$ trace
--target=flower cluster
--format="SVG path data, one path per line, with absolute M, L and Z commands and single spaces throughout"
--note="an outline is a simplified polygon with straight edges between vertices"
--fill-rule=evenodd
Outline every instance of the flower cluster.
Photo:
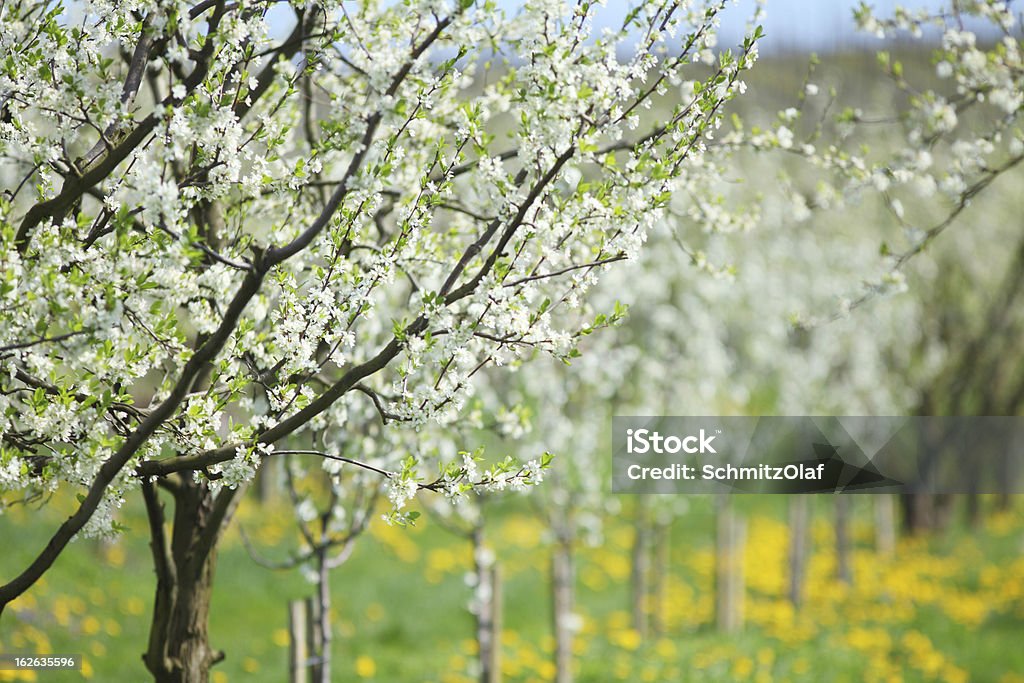
M 57 485 L 131 487 L 181 470 L 197 486 L 232 489 L 251 479 L 265 453 L 257 444 L 325 442 L 327 475 L 352 460 L 393 475 L 386 483 L 396 512 L 439 466 L 438 491 L 503 490 L 541 481 L 542 463 L 483 462 L 478 472 L 449 470 L 464 437 L 445 434 L 473 399 L 474 386 L 492 365 L 516 369 L 539 352 L 568 363 L 581 339 L 618 319 L 620 312 L 597 314 L 586 305 L 588 293 L 613 263 L 636 258 L 676 188 L 700 176 L 726 102 L 744 89 L 743 76 L 757 57 L 755 31 L 735 53 L 718 49 L 714 33 L 723 3 L 643 0 L 617 29 L 594 30 L 601 4 L 534 0 L 509 13 L 488 2 L 316 3 L 280 8 L 291 24 L 246 3 L 114 2 L 83 2 L 76 19 L 42 6 L 3 6 L 0 73 L 0 299 L 0 459 L 4 491 L 11 497 Z M 516 433 L 511 407 L 502 429 Z M 77 521 L 97 512 L 90 498 Z M 680 101 L 673 86 L 692 84 Z

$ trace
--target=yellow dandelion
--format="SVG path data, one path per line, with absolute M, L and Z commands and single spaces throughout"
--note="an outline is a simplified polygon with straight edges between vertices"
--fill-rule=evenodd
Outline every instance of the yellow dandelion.
M 754 663 L 750 657 L 741 657 L 734 661 L 732 669 L 732 675 L 736 678 L 747 678 L 753 673 L 754 667 Z
M 361 678 L 372 678 L 376 673 L 376 663 L 372 658 L 366 655 L 359 655 L 355 661 L 355 673 Z
M 541 661 L 536 669 L 538 675 L 545 680 L 553 680 L 556 673 L 556 667 L 551 661 Z
M 278 647 L 287 647 L 290 642 L 290 636 L 288 630 L 283 628 L 277 628 L 272 635 L 272 642 Z
M 145 604 L 143 600 L 136 596 L 132 596 L 121 602 L 121 611 L 125 614 L 133 616 L 137 616 L 142 615 L 145 611 Z
M 624 649 L 632 651 L 638 649 L 642 641 L 639 632 L 631 628 L 613 631 L 610 635 L 610 639 L 612 643 Z
M 672 658 L 676 656 L 676 645 L 671 639 L 665 638 L 660 638 L 655 645 L 655 651 L 658 656 L 667 659 Z
M 81 621 L 81 630 L 86 635 L 95 635 L 101 631 L 101 623 L 95 616 L 89 616 Z

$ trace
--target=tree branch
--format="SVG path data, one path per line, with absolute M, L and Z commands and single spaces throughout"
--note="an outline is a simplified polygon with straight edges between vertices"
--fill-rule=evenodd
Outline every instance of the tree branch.
M 558 276 L 570 272 L 577 270 L 591 268 L 616 262 L 626 260 L 627 256 L 622 252 L 615 256 L 587 263 L 574 265 L 552 272 L 528 276 L 503 285 L 503 287 L 514 287 L 529 282 Z
M 388 412 L 384 409 L 379 396 L 376 392 L 362 384 L 356 384 L 351 388 L 366 395 L 371 399 L 381 418 L 383 424 L 387 424 L 389 420 L 399 421 L 403 421 L 405 418 L 395 414 Z
M 322 451 L 305 449 L 292 449 L 286 450 L 274 451 L 273 455 L 312 455 L 349 464 L 381 475 L 390 479 L 395 473 L 387 471 L 357 460 L 343 456 L 333 454 Z
M 42 338 L 27 342 L 22 342 L 4 346 L 0 346 L 0 352 L 4 352 L 26 348 L 42 344 L 49 343 L 59 342 L 76 336 L 93 332 L 91 329 L 83 329 L 52 337 Z

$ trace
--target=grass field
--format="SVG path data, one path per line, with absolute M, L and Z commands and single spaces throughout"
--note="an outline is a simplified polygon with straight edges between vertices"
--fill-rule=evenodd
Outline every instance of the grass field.
M 893 559 L 878 558 L 871 549 L 869 497 L 855 497 L 854 584 L 849 588 L 835 579 L 828 498 L 817 498 L 806 606 L 796 613 L 785 598 L 787 530 L 783 497 L 742 497 L 737 506 L 748 517 L 746 627 L 740 636 L 723 637 L 713 629 L 713 518 L 709 500 L 699 499 L 673 529 L 670 576 L 662 613 L 667 632 L 644 642 L 630 626 L 628 607 L 630 525 L 609 520 L 604 545 L 580 550 L 578 577 L 581 624 L 577 647 L 580 681 L 750 680 L 755 681 L 1024 681 L 1024 554 L 1024 522 L 1019 510 L 992 516 L 978 533 L 956 528 L 930 541 L 903 541 Z M 471 562 L 470 546 L 425 518 L 414 530 L 375 524 L 348 564 L 334 572 L 335 680 L 424 681 L 447 683 L 470 680 L 475 646 L 465 578 Z M 0 652 L 84 653 L 83 672 L 0 673 L 0 680 L 63 680 L 140 681 L 148 678 L 140 658 L 146 637 L 154 579 L 142 533 L 130 533 L 119 544 L 76 543 L 39 587 L 15 603 L 4 619 Z M 213 681 L 285 680 L 287 668 L 287 601 L 311 592 L 298 572 L 272 572 L 251 562 L 235 527 L 223 547 L 211 620 L 212 641 L 228 655 L 215 669 Z M 547 575 L 548 553 L 539 523 L 514 501 L 495 513 L 488 533 L 505 573 L 504 675 L 508 681 L 541 681 L 553 678 Z M 57 512 L 14 508 L 0 519 L 0 538 L 6 539 L 0 570 L 6 576 L 23 564 L 58 520 Z M 247 502 L 238 519 L 268 555 L 289 533 L 287 510 Z M 133 530 L 145 527 L 140 510 L 127 509 L 126 521 Z

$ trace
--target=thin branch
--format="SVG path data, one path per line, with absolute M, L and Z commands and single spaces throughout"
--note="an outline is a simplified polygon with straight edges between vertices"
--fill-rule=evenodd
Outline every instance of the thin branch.
M 292 449 L 290 450 L 277 450 L 273 451 L 272 455 L 312 455 L 353 465 L 360 468 L 379 474 L 389 479 L 396 475 L 393 473 L 354 459 L 321 451 L 308 449 Z
M 141 34 L 132 56 L 120 99 L 126 110 L 137 94 L 142 78 L 145 73 L 154 41 L 151 25 L 151 17 L 147 17 L 141 28 Z M 100 131 L 100 138 L 86 154 L 74 163 L 76 168 L 88 168 L 102 152 L 105 148 L 109 150 L 112 146 L 109 139 L 116 131 L 120 124 L 115 121 L 108 126 L 105 131 Z
M 201 251 L 212 259 L 234 269 L 242 271 L 247 271 L 252 270 L 252 264 L 235 261 L 221 254 L 202 242 L 196 241 L 187 241 L 186 244 Z M 181 235 L 161 222 L 156 227 L 180 242 L 186 242 L 185 238 Z
M 503 284 L 503 287 L 514 287 L 532 281 L 559 276 L 569 272 L 582 269 L 591 268 L 628 259 L 627 255 L 621 252 L 616 256 L 587 263 L 570 266 L 557 271 L 529 276 L 516 280 L 512 282 Z
M 911 248 L 899 255 L 893 266 L 894 271 L 902 270 L 910 260 L 921 253 L 937 239 L 970 205 L 973 198 L 985 190 L 996 178 L 1020 164 L 1024 159 L 1024 154 L 1012 158 L 1002 166 L 987 171 L 982 178 L 969 187 L 962 193 L 958 202 L 944 218 L 925 232 L 923 238 Z M 873 287 L 851 302 L 844 312 L 837 312 L 827 318 L 825 322 L 832 322 L 846 316 L 848 312 L 858 308 L 872 300 L 880 291 L 880 287 Z
M 472 279 L 454 290 L 450 290 L 471 257 L 471 252 L 474 247 L 478 250 L 487 243 L 497 230 L 499 222 L 493 223 L 483 237 L 471 246 L 449 276 L 439 293 L 445 297 L 445 302 L 450 304 L 463 298 L 473 292 L 493 266 L 525 219 L 527 213 L 548 184 L 553 181 L 561 169 L 574 155 L 577 146 L 573 143 L 555 161 L 547 171 L 533 186 L 514 217 L 509 223 L 496 246 Z M 525 172 L 520 172 L 519 176 L 524 176 Z
M 243 544 L 251 560 L 258 565 L 267 569 L 278 571 L 291 569 L 306 561 L 312 557 L 312 552 L 291 556 L 286 560 L 278 562 L 273 561 L 263 556 L 256 550 L 244 528 L 240 525 L 239 530 Z
M 0 352 L 3 352 L 20 349 L 27 348 L 41 344 L 59 342 L 80 335 L 94 331 L 90 329 L 83 329 L 52 337 L 42 338 L 27 342 L 22 342 L 4 346 L 0 346 Z
M 385 410 L 378 394 L 373 390 L 362 384 L 355 384 L 352 388 L 370 397 L 381 418 L 383 424 L 387 424 L 389 420 L 400 421 L 407 419 Z

